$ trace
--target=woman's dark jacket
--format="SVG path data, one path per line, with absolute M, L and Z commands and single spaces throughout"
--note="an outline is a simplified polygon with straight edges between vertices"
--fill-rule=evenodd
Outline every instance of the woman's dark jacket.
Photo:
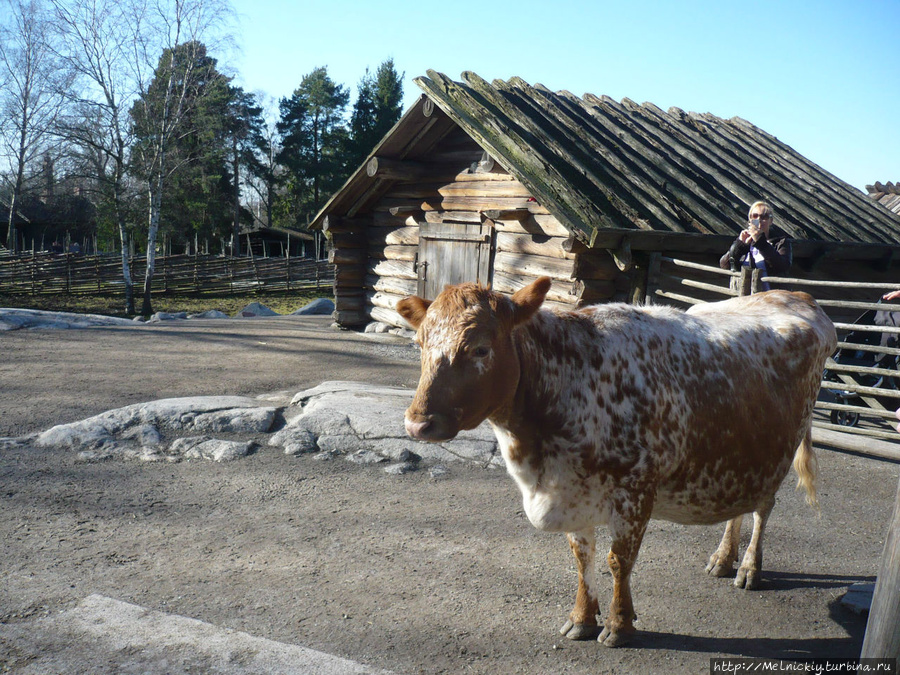
M 792 250 L 790 237 L 780 236 L 769 240 L 764 233 L 754 245 L 760 252 L 766 264 L 766 274 L 773 276 L 782 276 L 788 272 L 792 264 Z M 720 259 L 720 268 L 735 271 L 740 269 L 743 259 L 750 250 L 750 244 L 743 243 L 738 236 L 729 249 Z

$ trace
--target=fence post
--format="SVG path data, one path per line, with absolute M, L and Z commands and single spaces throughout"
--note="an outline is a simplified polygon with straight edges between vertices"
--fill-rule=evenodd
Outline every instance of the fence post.
M 742 266 L 738 286 L 738 296 L 744 296 L 751 295 L 753 291 L 752 286 L 754 269 L 746 266 Z
M 287 255 L 285 260 L 287 289 L 289 293 L 291 290 L 291 262 L 290 251 L 288 247 Z
M 752 270 L 751 283 L 751 294 L 759 293 L 764 289 L 762 285 L 761 278 L 762 274 L 760 268 L 755 268 Z
M 861 658 L 900 658 L 900 484 L 899 482 L 892 516 L 887 534 L 879 568 L 865 636 L 861 652 Z

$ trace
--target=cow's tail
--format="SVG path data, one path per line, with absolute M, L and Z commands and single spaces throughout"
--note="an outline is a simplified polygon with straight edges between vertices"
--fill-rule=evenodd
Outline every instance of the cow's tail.
M 793 467 L 798 476 L 797 489 L 803 488 L 806 493 L 806 502 L 812 506 L 818 508 L 818 503 L 816 489 L 816 483 L 818 463 L 812 444 L 811 424 L 806 430 L 804 437 L 794 456 Z

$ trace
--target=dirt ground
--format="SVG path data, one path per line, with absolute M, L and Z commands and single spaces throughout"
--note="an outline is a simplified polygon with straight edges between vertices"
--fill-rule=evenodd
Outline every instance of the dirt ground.
M 35 658 L 34 645 L 15 639 L 31 622 L 66 609 L 94 593 L 279 641 L 302 645 L 401 673 L 704 673 L 713 657 L 855 657 L 860 652 L 866 621 L 840 605 L 849 584 L 874 580 L 898 480 L 897 464 L 819 449 L 821 513 L 807 507 L 788 477 L 769 525 L 761 590 L 735 590 L 728 579 L 710 578 L 702 571 L 722 529 L 652 522 L 632 578 L 639 633 L 633 645 L 612 651 L 593 642 L 569 642 L 557 634 L 573 602 L 577 578 L 564 536 L 537 532 L 525 519 L 517 489 L 503 471 L 452 464 L 448 476 L 435 480 L 425 470 L 396 477 L 372 466 L 288 456 L 267 448 L 232 463 L 139 464 L 120 461 L 78 463 L 72 453 L 25 446 L 0 450 L 0 539 L 3 543 L 0 594 L 0 671 L 16 673 Z M 0 365 L 0 436 L 19 436 L 128 404 L 175 396 L 299 391 L 331 379 L 413 386 L 418 378 L 417 354 L 409 344 L 332 330 L 324 317 L 279 317 L 274 319 L 198 321 L 134 328 L 12 332 L 0 335 L 5 357 Z M 95 673 L 117 673 L 116 662 L 98 663 Z M 607 572 L 600 579 L 607 600 L 611 586 Z

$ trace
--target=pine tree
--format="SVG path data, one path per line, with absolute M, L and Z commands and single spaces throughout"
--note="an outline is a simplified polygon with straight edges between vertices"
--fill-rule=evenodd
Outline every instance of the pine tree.
M 338 189 L 346 177 L 346 172 L 343 152 L 347 144 L 347 132 L 344 122 L 344 114 L 350 96 L 344 86 L 335 84 L 328 75 L 326 67 L 319 67 L 304 77 L 290 99 L 284 98 L 280 103 L 281 118 L 277 127 L 282 136 L 282 150 L 278 159 L 287 169 L 286 184 L 291 202 L 281 211 L 293 226 L 305 226 L 330 195 Z
M 399 119 L 402 113 L 402 76 L 398 76 L 393 63 L 393 59 L 388 59 L 381 64 L 374 75 L 367 70 L 358 87 L 358 97 L 353 109 L 350 126 L 350 140 L 347 152 L 348 175 L 360 165 Z
M 402 115 L 402 100 L 403 96 L 402 81 L 403 74 L 398 75 L 391 57 L 381 64 L 376 72 L 375 81 L 375 129 L 378 141 L 393 127 Z

